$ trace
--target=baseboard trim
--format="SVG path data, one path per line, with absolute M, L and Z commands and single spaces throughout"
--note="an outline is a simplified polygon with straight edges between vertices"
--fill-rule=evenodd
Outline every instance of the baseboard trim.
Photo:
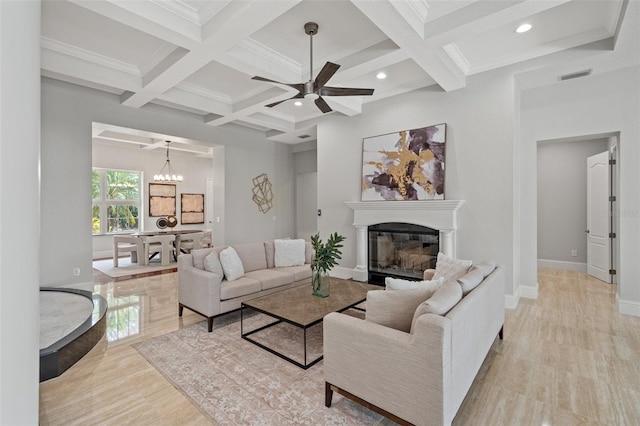
M 337 266 L 330 271 L 330 276 L 343 279 L 352 279 L 353 275 L 353 270 L 352 268 L 348 268 Z
M 94 260 L 110 258 L 113 258 L 113 252 L 114 251 L 111 250 L 107 251 L 94 251 L 92 254 L 92 259 Z
M 640 317 L 640 303 L 635 301 L 620 299 L 618 298 L 617 305 L 618 303 L 618 309 L 619 313 L 633 316 Z
M 564 270 L 568 270 L 580 272 L 587 272 L 587 264 L 585 263 L 564 261 L 560 261 L 544 259 L 538 259 L 537 263 L 539 268 L 544 268 Z
M 538 295 L 538 286 L 536 282 L 536 286 L 522 286 L 522 284 L 519 288 L 519 292 L 521 297 L 529 299 L 537 299 Z
M 516 309 L 520 298 L 519 294 L 515 294 L 517 295 L 505 295 L 505 308 L 508 309 L 512 309 L 510 310 Z

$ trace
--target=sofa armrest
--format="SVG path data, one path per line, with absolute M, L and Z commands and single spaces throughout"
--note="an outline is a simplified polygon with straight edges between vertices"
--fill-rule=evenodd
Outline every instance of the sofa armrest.
M 414 424 L 446 424 L 452 420 L 446 418 L 450 387 L 450 358 L 451 324 L 447 318 L 429 314 L 421 316 L 417 322 L 414 335 L 339 313 L 331 313 L 324 318 L 323 327 L 325 381 L 397 416 Z
M 193 258 L 191 254 L 184 254 L 178 257 L 178 299 L 179 303 L 205 316 L 210 317 L 220 314 L 220 287 L 223 277 L 218 274 L 200 269 L 193 266 Z
M 426 269 L 423 273 L 423 279 L 426 280 L 431 280 L 433 277 L 435 273 L 435 269 Z

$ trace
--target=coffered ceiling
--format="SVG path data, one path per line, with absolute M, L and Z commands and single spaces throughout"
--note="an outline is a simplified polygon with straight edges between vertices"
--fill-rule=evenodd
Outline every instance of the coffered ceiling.
M 287 143 L 303 142 L 302 135 L 315 136 L 315 125 L 335 114 L 351 116 L 362 113 L 363 104 L 427 86 L 436 86 L 438 90 L 451 91 L 463 89 L 468 76 L 594 42 L 613 38 L 624 14 L 624 0 L 273 0 L 220 1 L 176 0 L 121 1 L 45 0 L 42 7 L 42 75 L 120 95 L 122 105 L 138 108 L 158 104 L 201 115 L 204 122 L 212 126 L 240 125 L 265 132 L 268 138 Z M 309 38 L 302 27 L 309 21 L 317 22 L 320 30 L 314 38 L 313 77 L 327 61 L 342 65 L 329 82 L 331 86 L 375 88 L 374 96 L 325 97 L 333 112 L 322 114 L 311 100 L 302 100 L 301 107 L 288 100 L 272 108 L 263 106 L 294 95 L 297 91 L 286 86 L 251 80 L 256 75 L 287 83 L 302 83 L 310 80 Z M 515 28 L 525 22 L 534 26 L 529 32 L 517 34 Z M 383 81 L 375 77 L 381 70 L 388 76 Z M 127 136 L 125 132 L 108 135 L 115 139 Z

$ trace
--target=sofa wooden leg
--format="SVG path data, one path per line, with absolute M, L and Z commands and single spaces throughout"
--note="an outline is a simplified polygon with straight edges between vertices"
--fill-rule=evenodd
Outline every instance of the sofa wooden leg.
M 503 325 L 500 330 L 499 333 L 499 339 L 502 340 L 503 340 L 503 336 L 504 332 L 503 333 L 504 329 L 503 331 L 504 327 L 504 325 Z
M 179 305 L 179 317 L 182 317 L 183 316 L 184 304 L 183 306 L 180 302 Z
M 212 332 L 213 327 L 213 323 L 214 319 L 213 317 L 209 317 L 207 318 L 208 322 L 208 332 Z
M 325 382 L 325 406 L 327 407 L 331 407 L 333 392 L 331 386 L 332 385 L 327 382 Z

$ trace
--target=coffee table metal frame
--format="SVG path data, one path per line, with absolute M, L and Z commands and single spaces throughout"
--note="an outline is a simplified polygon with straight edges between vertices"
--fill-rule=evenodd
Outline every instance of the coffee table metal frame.
M 307 330 L 323 321 L 323 317 L 320 318 L 307 324 L 302 324 L 271 312 L 250 305 L 251 300 L 241 303 L 241 337 L 246 340 L 279 357 L 305 370 L 316 364 L 323 359 L 323 354 L 307 363 Z M 259 342 L 250 337 L 251 335 L 281 323 L 287 323 L 303 330 L 304 360 L 304 364 Z M 245 333 L 244 328 L 244 313 L 245 309 L 250 309 L 276 319 L 275 321 Z M 366 292 L 362 298 L 337 310 L 333 310 L 330 312 L 342 312 L 350 308 L 361 309 L 355 307 L 366 300 Z M 363 284 L 373 289 L 380 289 L 380 286 Z M 270 297 L 281 292 L 271 293 Z M 283 290 L 284 292 L 291 289 Z

